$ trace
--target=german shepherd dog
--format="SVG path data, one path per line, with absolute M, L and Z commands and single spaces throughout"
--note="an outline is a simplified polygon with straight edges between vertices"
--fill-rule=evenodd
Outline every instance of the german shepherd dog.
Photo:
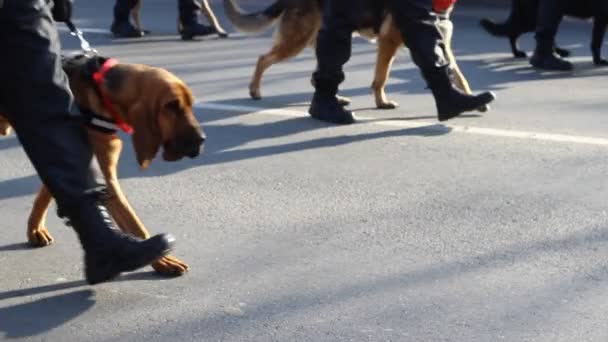
M 274 44 L 269 52 L 259 57 L 249 88 L 250 96 L 257 101 L 262 98 L 260 89 L 263 73 L 272 65 L 296 56 L 307 46 L 314 46 L 322 20 L 322 0 L 278 0 L 262 11 L 255 13 L 244 13 L 233 0 L 223 0 L 226 14 L 229 19 L 238 30 L 245 32 L 259 32 L 268 28 L 278 21 Z M 388 100 L 384 90 L 396 52 L 404 44 L 401 33 L 394 23 L 391 15 L 385 13 L 379 23 L 374 9 L 370 9 L 370 13 L 364 13 L 359 16 L 363 22 L 357 25 L 359 34 L 369 39 L 377 39 L 378 43 L 377 58 L 374 80 L 372 84 L 376 105 L 380 109 L 394 109 L 399 105 L 395 102 Z M 471 94 L 471 90 L 467 81 L 458 66 L 451 48 L 453 25 L 449 18 L 453 6 L 440 14 L 439 27 L 444 39 L 446 55 L 451 68 L 455 85 L 465 93 Z M 348 102 L 348 99 L 340 97 L 341 102 Z
M 517 40 L 522 34 L 535 31 L 539 7 L 539 0 L 512 0 L 511 13 L 505 22 L 498 24 L 487 18 L 481 19 L 480 24 L 485 30 L 492 35 L 502 37 L 509 37 L 511 48 L 514 57 L 521 58 L 527 57 L 525 52 L 519 49 Z M 608 24 L 608 0 L 567 0 L 566 13 L 564 15 L 584 19 L 593 19 L 593 24 L 591 50 L 593 57 L 593 61 L 595 65 L 608 65 L 608 61 L 601 56 L 601 49 Z M 555 52 L 564 57 L 570 56 L 570 51 L 556 47 Z

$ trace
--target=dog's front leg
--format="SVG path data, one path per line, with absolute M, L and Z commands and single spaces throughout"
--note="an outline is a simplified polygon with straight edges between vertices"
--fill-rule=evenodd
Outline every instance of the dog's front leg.
M 0 115 L 0 136 L 6 136 L 10 134 L 11 130 L 11 126 L 7 119 L 1 114 Z
M 377 58 L 376 63 L 374 80 L 371 86 L 375 97 L 376 105 L 378 109 L 392 109 L 397 108 L 399 104 L 397 102 L 388 100 L 385 91 L 385 86 L 390 74 L 391 67 L 398 49 L 403 44 L 403 40 L 399 31 L 391 18 L 387 18 L 383 24 L 378 39 Z
M 228 34 L 226 32 L 219 23 L 218 19 L 217 19 L 212 10 L 208 2 L 208 0 L 203 0 L 201 3 L 201 10 L 202 12 L 207 18 L 210 23 L 215 29 L 218 33 L 219 37 L 224 38 L 228 37 Z
M 123 231 L 139 238 L 146 239 L 151 236 L 129 203 L 126 197 L 122 191 L 117 178 L 107 179 L 109 196 L 107 204 L 108 211 L 118 225 Z M 172 256 L 165 256 L 152 263 L 152 266 L 158 273 L 166 275 L 181 275 L 188 271 L 189 266 L 180 260 Z
M 142 239 L 150 238 L 150 234 L 131 206 L 123 192 L 119 184 L 117 172 L 117 168 L 122 148 L 122 143 L 120 139 L 116 137 L 90 130 L 89 133 L 89 138 L 92 143 L 98 162 L 107 184 L 108 194 L 106 206 L 111 216 L 122 231 Z M 188 265 L 176 258 L 171 256 L 165 256 L 152 263 L 152 267 L 158 272 L 165 275 L 180 275 L 188 271 Z
M 597 18 L 594 19 L 591 47 L 593 57 L 593 61 L 595 65 L 604 66 L 608 65 L 608 60 L 602 58 L 601 50 L 608 25 L 608 20 Z
M 51 194 L 46 186 L 42 185 L 34 201 L 32 210 L 28 219 L 27 234 L 29 244 L 35 247 L 42 247 L 50 245 L 54 240 L 45 225 L 45 220 L 52 198 Z

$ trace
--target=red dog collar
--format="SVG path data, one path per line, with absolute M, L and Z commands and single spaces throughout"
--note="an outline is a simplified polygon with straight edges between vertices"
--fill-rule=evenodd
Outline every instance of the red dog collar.
M 105 61 L 102 65 L 100 69 L 93 74 L 93 79 L 97 86 L 98 90 L 101 95 L 103 103 L 105 108 L 112 116 L 118 127 L 128 134 L 133 134 L 134 130 L 123 118 L 121 114 L 117 112 L 109 98 L 102 89 L 102 85 L 105 77 L 111 68 L 118 64 L 118 60 L 111 58 Z
M 437 12 L 444 12 L 450 8 L 450 6 L 454 5 L 456 2 L 456 0 L 434 0 L 432 1 L 433 5 L 433 10 Z

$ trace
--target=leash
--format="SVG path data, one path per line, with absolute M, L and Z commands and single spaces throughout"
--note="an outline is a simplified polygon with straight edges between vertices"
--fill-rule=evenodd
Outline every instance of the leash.
M 85 54 L 97 54 L 97 51 L 91 47 L 90 43 L 85 39 L 83 34 L 75 25 L 71 20 L 72 19 L 67 19 L 65 23 L 69 30 L 71 35 L 76 37 L 79 40 L 81 49 Z

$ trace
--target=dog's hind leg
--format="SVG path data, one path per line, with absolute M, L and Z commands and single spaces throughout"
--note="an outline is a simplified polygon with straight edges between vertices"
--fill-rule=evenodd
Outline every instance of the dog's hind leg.
M 108 196 L 106 206 L 111 216 L 122 231 L 142 239 L 146 239 L 151 236 L 148 231 L 133 209 L 130 205 L 119 184 L 117 174 L 117 168 L 120 155 L 122 148 L 122 143 L 120 139 L 115 137 L 89 130 L 89 138 L 92 143 L 98 162 L 107 184 L 108 192 Z M 180 275 L 188 271 L 188 265 L 176 258 L 171 256 L 165 256 L 152 263 L 152 266 L 158 273 L 166 275 Z
M 45 220 L 50 204 L 52 201 L 52 196 L 46 186 L 42 185 L 33 203 L 33 207 L 28 220 L 27 233 L 28 240 L 31 246 L 38 247 L 42 247 L 50 245 L 54 240 L 45 225 Z
M 269 52 L 259 57 L 249 87 L 250 97 L 255 100 L 259 100 L 262 98 L 261 93 L 261 81 L 264 73 L 268 68 L 274 64 L 284 61 L 297 55 L 314 40 L 319 29 L 319 23 L 311 20 L 305 17 L 298 18 L 299 20 L 290 23 L 284 15 L 279 24 L 275 39 L 275 43 Z
M 374 93 L 376 105 L 378 109 L 393 109 L 399 107 L 397 102 L 388 100 L 385 91 L 385 86 L 390 74 L 391 67 L 398 49 L 403 43 L 400 32 L 394 25 L 391 19 L 387 19 L 381 30 L 378 40 L 377 58 L 376 63 L 374 80 L 371 87 Z
M 511 51 L 512 49 L 512 53 L 515 58 L 526 58 L 527 56 L 526 52 L 520 49 L 518 43 L 518 41 L 519 35 L 512 35 L 510 36 L 509 36 Z

